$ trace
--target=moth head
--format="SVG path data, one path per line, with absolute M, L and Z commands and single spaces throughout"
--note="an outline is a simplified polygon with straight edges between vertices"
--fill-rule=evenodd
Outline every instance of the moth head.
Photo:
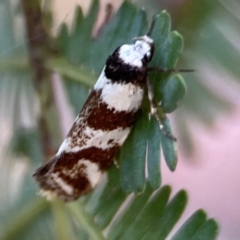
M 119 58 L 126 64 L 139 68 L 146 67 L 149 62 L 151 61 L 154 51 L 154 44 L 153 40 L 149 37 L 145 35 L 145 36 L 135 38 L 134 40 L 134 44 L 128 44 L 122 45 L 119 49 Z

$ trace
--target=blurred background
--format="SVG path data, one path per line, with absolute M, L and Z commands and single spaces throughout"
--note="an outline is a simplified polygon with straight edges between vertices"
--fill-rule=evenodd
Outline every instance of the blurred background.
M 137 0 L 133 2 L 140 7 L 146 8 L 149 17 L 165 9 L 170 13 L 172 20 L 172 29 L 176 30 L 184 36 L 184 50 L 176 68 L 195 69 L 194 73 L 184 74 L 188 89 L 187 95 L 181 105 L 170 117 L 174 126 L 174 132 L 178 139 L 179 161 L 175 172 L 170 172 L 163 161 L 162 172 L 163 184 L 170 184 L 175 191 L 186 189 L 189 194 L 189 202 L 183 221 L 196 209 L 203 208 L 208 212 L 209 216 L 217 219 L 220 226 L 219 240 L 231 240 L 240 239 L 240 208 L 239 204 L 240 190 L 240 179 L 239 175 L 240 163 L 240 88 L 239 84 L 240 68 L 240 0 L 220 0 L 216 1 L 198 0 L 166 0 L 158 1 Z M 36 119 L 40 110 L 43 106 L 38 102 L 31 83 L 31 74 L 26 70 L 27 60 L 21 57 L 26 51 L 28 43 L 33 41 L 28 38 L 24 29 L 24 20 L 19 12 L 21 11 L 21 3 L 17 0 L 0 0 L 0 60 L 4 59 L 0 64 L 0 192 L 0 214 L 13 213 L 20 194 L 24 193 L 26 198 L 22 197 L 21 201 L 25 201 L 28 196 L 29 189 L 20 189 L 26 175 L 31 179 L 29 161 L 19 149 L 23 148 L 20 143 L 28 140 L 23 131 L 36 127 Z M 76 5 L 81 5 L 85 15 L 90 5 L 90 1 L 63 0 L 59 1 L 42 1 L 43 8 L 53 10 L 53 15 L 49 17 L 52 24 L 50 31 L 52 35 L 60 31 L 59 27 L 62 22 L 71 23 Z M 64 91 L 58 83 L 55 75 L 51 75 L 52 83 L 56 91 L 53 94 L 63 111 L 61 123 L 62 132 L 55 142 L 59 144 L 61 138 L 70 127 L 75 114 L 69 108 L 64 97 Z M 104 20 L 106 5 L 111 2 L 114 13 L 122 2 L 101 0 L 100 5 L 100 13 L 95 28 L 95 33 Z M 24 150 L 29 156 L 34 155 L 35 162 L 33 168 L 38 165 L 43 157 L 40 150 L 35 143 L 29 140 L 28 146 L 33 146 Z M 46 153 L 52 154 L 48 147 L 49 136 L 45 136 L 46 142 Z M 37 40 L 44 41 L 47 39 L 41 39 L 41 31 L 38 31 Z M 49 42 L 50 47 L 54 52 L 54 42 Z M 20 154 L 13 154 L 12 149 Z M 33 136 L 40 133 L 32 132 Z M 33 183 L 29 188 L 35 188 Z M 56 113 L 50 117 L 57 117 Z

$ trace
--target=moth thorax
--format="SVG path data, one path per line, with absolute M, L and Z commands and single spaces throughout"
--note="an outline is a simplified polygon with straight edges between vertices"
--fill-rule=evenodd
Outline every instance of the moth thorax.
M 147 65 L 151 60 L 153 55 L 154 49 L 154 44 L 152 39 L 147 36 L 143 36 L 133 39 L 135 40 L 134 44 L 128 44 L 122 45 L 119 49 L 119 58 L 124 62 L 122 63 L 128 64 L 134 67 L 141 68 L 143 68 L 147 66 Z

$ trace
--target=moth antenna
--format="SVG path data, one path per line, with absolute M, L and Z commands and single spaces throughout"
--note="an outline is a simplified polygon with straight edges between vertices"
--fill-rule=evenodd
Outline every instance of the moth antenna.
M 166 68 L 161 68 L 153 67 L 149 67 L 148 69 L 147 67 L 147 72 L 156 72 L 167 73 L 165 72 L 170 73 L 183 73 L 194 72 L 197 70 L 191 69 L 182 69 Z
M 150 36 L 152 32 L 155 25 L 156 21 L 159 16 L 159 14 L 155 14 L 152 19 L 152 21 L 149 29 L 146 35 L 149 36 Z

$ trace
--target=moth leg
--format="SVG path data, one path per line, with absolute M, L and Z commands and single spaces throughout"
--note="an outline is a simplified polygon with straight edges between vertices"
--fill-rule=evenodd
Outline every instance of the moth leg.
M 119 169 L 119 165 L 115 157 L 113 160 L 113 162 L 117 169 Z
M 150 103 L 151 111 L 151 115 L 154 115 L 159 125 L 160 129 L 165 136 L 170 139 L 174 141 L 178 140 L 169 132 L 169 131 L 165 129 L 163 122 L 160 118 L 157 112 L 157 104 L 154 99 L 154 94 L 152 86 L 148 77 L 147 78 L 147 86 L 148 98 Z

